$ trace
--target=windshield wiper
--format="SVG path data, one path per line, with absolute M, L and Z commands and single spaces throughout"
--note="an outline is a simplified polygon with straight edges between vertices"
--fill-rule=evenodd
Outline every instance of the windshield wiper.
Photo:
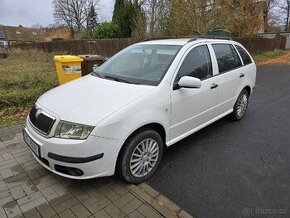
M 108 75 L 105 75 L 102 77 L 108 79 L 113 80 L 118 82 L 122 82 L 132 84 L 137 84 L 139 83 L 135 83 L 131 81 L 117 77 Z
M 97 72 L 92 72 L 92 75 L 102 78 L 104 78 L 104 76 Z

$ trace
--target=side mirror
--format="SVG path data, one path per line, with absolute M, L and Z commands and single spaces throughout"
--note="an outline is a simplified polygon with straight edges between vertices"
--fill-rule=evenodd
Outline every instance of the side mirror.
M 181 77 L 177 85 L 177 88 L 200 88 L 201 86 L 201 80 L 197 78 L 189 76 L 184 76 L 182 77 Z

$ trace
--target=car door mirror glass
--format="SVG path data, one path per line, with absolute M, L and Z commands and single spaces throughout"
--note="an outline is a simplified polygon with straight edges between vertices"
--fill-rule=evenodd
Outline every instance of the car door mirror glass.
M 181 77 L 178 83 L 178 87 L 181 88 L 200 88 L 201 86 L 201 80 L 197 78 L 189 76 L 185 76 Z

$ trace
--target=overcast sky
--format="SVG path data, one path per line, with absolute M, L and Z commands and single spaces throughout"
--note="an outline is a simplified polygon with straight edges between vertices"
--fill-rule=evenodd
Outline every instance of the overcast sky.
M 52 15 L 53 11 L 52 4 L 52 0 L 0 0 L 0 24 L 4 25 L 8 25 L 17 26 L 20 24 L 26 27 L 29 27 L 36 24 L 40 24 L 44 26 L 54 23 L 53 17 Z M 107 20 L 111 20 L 112 13 L 113 7 L 113 0 L 99 0 L 100 16 L 101 21 Z

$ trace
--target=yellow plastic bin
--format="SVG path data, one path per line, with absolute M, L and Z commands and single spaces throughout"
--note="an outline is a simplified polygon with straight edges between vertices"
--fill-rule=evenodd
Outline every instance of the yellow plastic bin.
M 81 77 L 82 75 L 81 62 L 82 64 L 83 59 L 77 56 L 69 55 L 58 55 L 54 56 L 54 58 L 55 63 L 58 77 L 59 83 L 59 84 L 63 84 L 70 81 Z

